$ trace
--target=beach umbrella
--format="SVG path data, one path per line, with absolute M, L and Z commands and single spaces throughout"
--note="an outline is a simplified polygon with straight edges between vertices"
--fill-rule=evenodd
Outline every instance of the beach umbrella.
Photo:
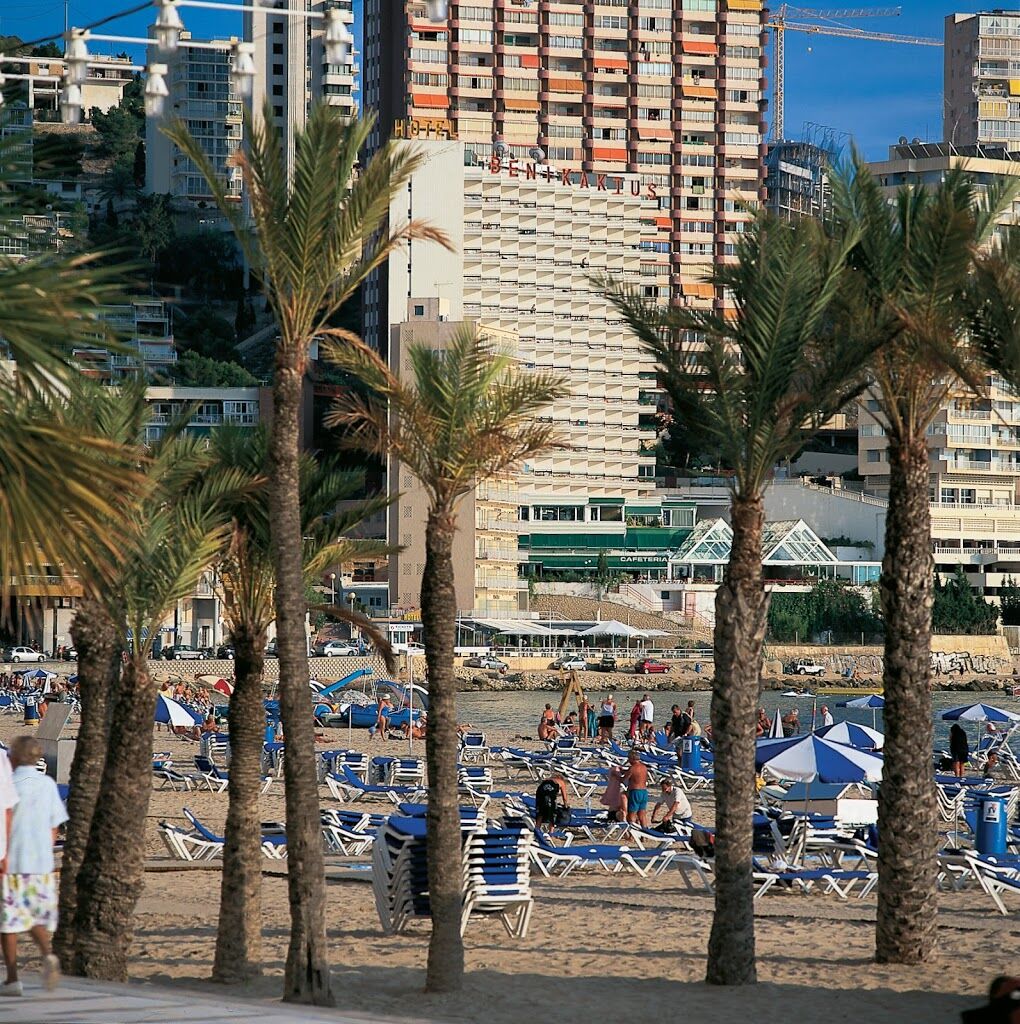
M 770 729 L 768 734 L 769 738 L 776 738 L 783 739 L 785 734 L 783 729 L 781 709 L 777 708 L 771 723 Z
M 45 680 L 56 677 L 56 673 L 50 672 L 40 668 L 33 670 L 26 670 L 20 673 L 23 679 L 32 679 Z
M 214 690 L 228 697 L 232 695 L 234 687 L 229 681 L 219 676 L 211 674 L 201 675 L 196 677 L 196 682 L 209 689 Z
M 814 734 L 831 741 L 866 750 L 880 750 L 884 743 L 884 735 L 876 730 L 854 723 L 842 722 L 817 730 Z
M 174 728 L 179 727 L 190 728 L 202 722 L 202 715 L 194 711 L 175 700 L 160 693 L 157 697 L 155 713 L 155 722 L 169 725 Z
M 1004 723 L 1020 722 L 1020 714 L 1008 711 L 979 702 L 974 704 L 952 708 L 942 713 L 941 718 L 947 721 L 966 721 Z
M 762 740 L 757 743 L 756 764 L 781 778 L 804 782 L 819 781 L 825 783 L 880 781 L 883 763 L 881 756 L 828 740 L 815 734 L 783 740 Z
M 870 709 L 872 712 L 873 724 L 872 728 L 877 728 L 877 710 L 884 709 L 885 703 L 884 697 L 880 694 L 871 694 L 865 696 L 838 703 L 837 706 L 842 707 L 860 709 Z

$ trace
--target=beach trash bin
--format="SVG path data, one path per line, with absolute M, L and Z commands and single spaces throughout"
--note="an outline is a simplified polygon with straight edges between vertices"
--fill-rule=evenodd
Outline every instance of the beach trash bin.
M 979 800 L 977 829 L 975 843 L 978 852 L 987 855 L 1002 855 L 1006 854 L 1007 820 L 1006 800 L 1002 796 L 983 796 Z
M 701 772 L 701 749 L 700 738 L 687 736 L 682 738 L 681 755 L 681 769 L 688 772 Z

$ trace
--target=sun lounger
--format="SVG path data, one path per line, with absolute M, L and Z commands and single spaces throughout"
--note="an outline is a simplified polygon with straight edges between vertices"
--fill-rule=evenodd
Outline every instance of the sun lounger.
M 557 847 L 550 843 L 547 836 L 540 830 L 535 831 L 535 843 L 531 848 L 532 859 L 546 877 L 554 875 L 565 877 L 576 869 L 588 867 L 600 868 L 610 873 L 618 873 L 625 869 L 644 877 L 661 874 L 677 854 L 669 849 L 645 850 L 607 844 L 582 844 Z
M 406 799 L 417 799 L 426 795 L 426 790 L 419 786 L 381 785 L 367 784 L 357 777 L 347 766 L 342 764 L 339 773 L 327 776 L 327 785 L 336 798 L 344 802 L 352 802 L 365 798 L 387 799 L 394 804 Z
M 971 873 L 981 887 L 992 899 L 1001 914 L 1008 915 L 1009 912 L 1002 897 L 1009 895 L 1020 898 L 1020 861 L 1006 862 L 998 862 L 994 859 L 975 855 L 967 855 L 966 860 Z
M 286 857 L 287 849 L 286 837 L 284 834 L 263 832 L 261 839 L 262 853 L 270 859 L 279 860 Z M 201 823 L 190 809 L 185 807 L 183 813 L 199 837 L 207 842 L 222 845 L 225 841 L 223 837 L 214 833 Z

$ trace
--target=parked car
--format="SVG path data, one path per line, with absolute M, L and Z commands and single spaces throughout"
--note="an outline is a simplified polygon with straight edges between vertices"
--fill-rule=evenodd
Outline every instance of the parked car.
M 312 650 L 313 655 L 324 657 L 351 656 L 360 654 L 358 644 L 347 641 L 332 640 L 314 646 Z
M 567 654 L 555 660 L 552 664 L 552 668 L 556 669 L 573 670 L 578 670 L 583 671 L 587 669 L 587 662 L 582 656 L 575 654 Z
M 75 646 L 64 648 L 63 655 L 63 659 L 67 661 L 77 661 L 78 657 L 78 653 Z
M 794 663 L 789 670 L 790 674 L 806 676 L 822 676 L 826 671 L 824 666 L 810 661 L 803 660 Z
M 221 644 L 216 650 L 216 658 L 222 660 L 233 660 L 235 657 L 235 653 L 234 646 L 229 644 Z
M 162 648 L 162 657 L 166 660 L 197 660 L 205 657 L 204 652 L 192 646 L 184 644 L 178 644 Z
M 671 670 L 671 665 L 655 658 L 645 658 L 638 661 L 635 665 L 635 672 L 639 674 L 652 674 L 669 673 Z
M 24 646 L 16 646 L 7 649 L 4 653 L 4 661 L 15 663 L 26 662 L 42 662 L 46 659 L 45 655 L 30 647 Z
M 509 668 L 508 664 L 497 657 L 490 655 L 479 655 L 465 659 L 464 664 L 465 667 L 478 668 L 499 671 Z
M 614 672 L 618 670 L 618 664 L 616 658 L 605 654 L 598 663 L 592 667 L 599 672 Z

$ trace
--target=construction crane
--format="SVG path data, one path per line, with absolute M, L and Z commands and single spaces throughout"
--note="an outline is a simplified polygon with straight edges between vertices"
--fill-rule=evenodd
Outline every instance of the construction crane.
M 878 17 L 896 17 L 902 12 L 900 7 L 871 8 L 848 8 L 821 10 L 802 9 L 783 2 L 766 23 L 773 33 L 774 47 L 774 104 L 772 132 L 775 141 L 783 141 L 784 134 L 785 32 L 792 31 L 813 34 L 924 46 L 943 46 L 942 41 L 936 39 L 863 30 L 839 24 L 839 20 Z M 827 24 L 811 24 L 812 20 L 823 21 Z

